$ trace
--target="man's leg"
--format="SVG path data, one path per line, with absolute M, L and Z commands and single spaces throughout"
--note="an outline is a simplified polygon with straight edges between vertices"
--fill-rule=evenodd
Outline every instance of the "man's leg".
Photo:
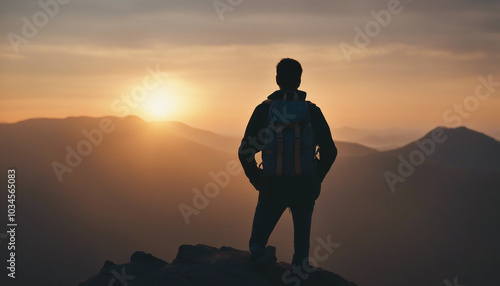
M 304 264 L 309 265 L 310 232 L 311 228 L 311 223 L 314 206 L 314 201 L 306 204 L 296 204 L 291 206 L 291 209 L 294 227 L 294 246 L 295 252 L 292 261 L 292 265 L 302 266 Z
M 269 199 L 263 199 L 258 202 L 255 212 L 249 246 L 251 254 L 255 255 L 259 252 L 263 251 L 274 228 L 281 216 L 286 207 L 284 203 L 277 200 Z

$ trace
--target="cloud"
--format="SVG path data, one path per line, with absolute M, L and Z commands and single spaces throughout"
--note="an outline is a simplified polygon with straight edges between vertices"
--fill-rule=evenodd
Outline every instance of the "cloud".
M 158 45 L 262 45 L 275 44 L 336 45 L 343 41 L 348 42 L 353 40 L 355 26 L 362 27 L 369 21 L 373 20 L 370 10 L 378 11 L 387 7 L 388 1 L 318 1 L 281 0 L 275 1 L 253 1 L 245 0 L 231 11 L 224 12 L 224 21 L 220 21 L 211 0 L 195 1 L 134 1 L 130 0 L 114 1 L 73 1 L 61 7 L 61 11 L 33 42 L 43 44 L 63 45 L 88 44 L 92 46 L 113 47 L 146 48 Z M 391 22 L 372 43 L 371 47 L 399 44 L 411 45 L 448 50 L 454 53 L 478 52 L 495 53 L 495 43 L 498 47 L 500 32 L 500 16 L 497 12 L 500 7 L 498 1 L 446 1 L 402 1 L 403 12 L 394 16 Z M 11 31 L 19 31 L 22 25 L 21 16 L 29 17 L 39 9 L 35 1 L 4 1 L 0 4 L 3 25 L 0 30 L 4 35 Z
M 105 103 L 104 110 L 108 111 L 108 101 L 120 94 L 120 88 L 141 77 L 146 66 L 160 64 L 165 71 L 181 77 L 192 85 L 200 86 L 203 91 L 215 88 L 218 92 L 209 92 L 208 98 L 227 99 L 244 88 L 248 102 L 253 102 L 250 96 L 275 87 L 273 79 L 274 65 L 279 58 L 285 55 L 299 58 L 307 68 L 304 74 L 304 85 L 319 93 L 325 90 L 336 89 L 340 103 L 346 104 L 355 99 L 364 104 L 376 95 L 382 97 L 381 103 L 395 105 L 394 98 L 405 100 L 421 92 L 423 102 L 433 102 L 437 93 L 457 98 L 464 95 L 468 83 L 473 86 L 478 74 L 500 73 L 498 48 L 500 44 L 500 1 L 428 0 L 401 1 L 402 13 L 392 16 L 391 20 L 360 54 L 354 54 L 352 63 L 347 63 L 339 47 L 342 42 L 353 44 L 356 26 L 362 29 L 373 19 L 371 11 L 379 11 L 386 8 L 390 0 L 338 1 L 298 0 L 245 0 L 224 15 L 224 21 L 220 20 L 211 0 L 134 1 L 130 0 L 73 0 L 60 8 L 60 12 L 28 43 L 23 45 L 19 54 L 14 53 L 6 36 L 10 32 L 20 33 L 23 17 L 30 19 L 40 8 L 36 1 L 0 1 L 0 34 L 4 35 L 0 43 L 0 82 L 7 92 L 0 94 L 0 98 L 41 98 L 65 100 L 70 97 L 92 100 L 102 98 Z M 256 81 L 249 84 L 244 78 L 251 78 Z M 336 106 L 336 100 L 331 99 L 332 106 Z

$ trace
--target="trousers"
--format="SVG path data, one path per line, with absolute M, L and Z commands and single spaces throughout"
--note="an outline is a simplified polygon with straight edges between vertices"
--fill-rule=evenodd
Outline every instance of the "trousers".
M 286 208 L 289 207 L 292 215 L 294 230 L 294 253 L 292 261 L 292 265 L 300 266 L 309 264 L 309 259 L 310 237 L 312 214 L 314 209 L 315 202 L 312 200 L 305 202 L 296 203 L 272 197 L 259 196 L 259 200 L 256 207 L 253 222 L 250 240 L 249 241 L 249 247 L 252 254 L 258 251 L 265 249 L 269 238 L 276 225 Z

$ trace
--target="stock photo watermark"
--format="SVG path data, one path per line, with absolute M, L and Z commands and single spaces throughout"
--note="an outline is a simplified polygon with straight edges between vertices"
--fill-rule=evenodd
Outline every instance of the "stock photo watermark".
M 371 42 L 373 38 L 377 37 L 381 33 L 383 28 L 387 27 L 392 21 L 394 16 L 400 14 L 404 8 L 399 0 L 389 0 L 385 9 L 377 11 L 373 10 L 369 12 L 372 18 L 373 19 L 365 23 L 363 29 L 358 26 L 354 26 L 354 31 L 353 44 L 350 44 L 343 41 L 338 45 L 344 57 L 349 64 L 352 60 L 352 54 L 360 54 L 365 49 L 366 49 Z
M 220 21 L 224 21 L 224 14 L 228 12 L 232 12 L 236 9 L 235 8 L 242 4 L 244 0 L 214 0 L 212 3 L 215 10 L 220 20 Z
M 301 282 L 306 280 L 309 278 L 310 274 L 317 270 L 317 267 L 319 267 L 319 262 L 323 262 L 330 258 L 333 253 L 335 249 L 337 249 L 341 246 L 339 243 L 335 243 L 331 241 L 331 235 L 328 235 L 325 241 L 322 237 L 317 237 L 316 240 L 318 244 L 313 251 L 313 255 L 303 260 L 302 265 L 293 265 L 291 270 L 286 270 L 282 275 L 282 282 L 288 285 L 293 283 L 294 286 L 299 286 Z M 291 276 L 292 272 L 294 275 Z
M 236 176 L 241 173 L 242 169 L 241 165 L 235 160 L 231 160 L 226 165 L 226 169 L 216 173 L 212 171 L 208 173 L 212 180 L 204 185 L 202 191 L 197 188 L 193 188 L 192 190 L 194 194 L 192 201 L 192 206 L 185 203 L 179 203 L 178 208 L 186 224 L 190 224 L 190 217 L 193 215 L 199 215 L 201 210 L 205 209 L 210 203 L 210 199 L 213 199 L 217 197 L 222 189 L 226 188 L 229 184 L 232 176 Z
M 409 153 L 408 158 L 406 158 L 401 155 L 398 156 L 399 164 L 397 168 L 397 174 L 387 170 L 384 174 L 387 183 L 392 192 L 396 191 L 395 185 L 398 183 L 402 183 L 414 173 L 416 168 L 425 162 L 426 158 L 434 154 L 437 145 L 443 143 L 448 139 L 448 135 L 446 134 L 445 130 L 441 128 L 436 128 L 431 134 L 430 138 L 425 138 L 415 142 L 416 148 Z
M 192 189 L 194 195 L 191 206 L 185 203 L 179 204 L 178 208 L 186 224 L 190 224 L 190 217 L 193 215 L 199 215 L 202 209 L 205 209 L 209 204 L 211 199 L 213 199 L 219 195 L 221 189 L 223 189 L 229 184 L 231 177 L 239 174 L 242 170 L 242 166 L 236 160 L 230 160 L 226 166 L 226 171 L 221 171 L 217 173 L 211 172 L 208 174 L 212 179 L 212 181 L 205 184 L 202 192 L 197 188 Z M 248 138 L 248 145 L 244 143 L 238 152 L 240 156 L 248 155 L 247 161 L 251 161 L 252 159 L 258 151 L 263 149 L 266 144 L 272 141 L 272 130 L 277 130 L 282 127 L 276 127 L 276 122 L 278 119 L 282 122 L 287 123 L 297 115 L 287 113 L 287 108 L 285 107 L 282 114 L 279 110 L 274 110 L 274 115 L 269 126 L 260 130 L 257 137 L 249 136 Z
M 131 114 L 131 111 L 137 108 L 141 103 L 145 101 L 152 91 L 156 89 L 163 82 L 164 78 L 160 69 L 159 65 L 156 65 L 155 70 L 149 66 L 146 67 L 146 74 L 143 78 L 140 84 L 137 85 L 132 88 L 129 93 L 122 94 L 121 96 L 113 101 L 110 106 L 112 112 L 116 114 L 122 118 Z
M 445 142 L 449 138 L 443 128 L 436 128 L 431 134 L 430 138 L 425 138 L 415 142 L 416 147 L 409 154 L 407 158 L 402 155 L 398 155 L 399 164 L 397 168 L 397 172 L 393 172 L 388 170 L 384 171 L 384 177 L 391 191 L 395 192 L 397 183 L 403 183 L 415 172 L 416 168 L 424 163 L 428 157 L 432 156 L 436 150 L 437 146 Z M 465 97 L 461 103 L 454 103 L 451 108 L 446 109 L 442 117 L 445 122 L 452 123 L 452 127 L 459 127 L 462 123 L 464 119 L 469 118 L 472 113 L 478 110 L 482 101 L 488 100 L 500 85 L 500 81 L 494 81 L 491 73 L 487 77 L 481 76 L 477 77 L 479 83 L 475 86 L 474 94 Z
M 479 108 L 481 101 L 489 99 L 496 90 L 497 87 L 500 87 L 500 81 L 493 81 L 493 76 L 494 75 L 490 74 L 486 77 L 481 75 L 477 77 L 478 83 L 475 88 L 474 93 L 475 94 L 465 97 L 461 103 L 454 103 L 451 108 L 446 110 L 443 115 L 443 120 L 446 122 L 451 124 L 456 127 L 462 125 L 463 119 L 466 119 L 470 117 L 471 113 L 475 112 Z
M 84 158 L 90 156 L 95 148 L 99 146 L 103 142 L 105 134 L 109 134 L 115 131 L 116 127 L 110 118 L 102 118 L 97 127 L 91 130 L 83 129 L 82 132 L 84 138 L 79 141 L 75 147 L 68 145 L 65 147 L 66 153 L 63 163 L 54 160 L 51 165 L 54 173 L 60 183 L 64 180 L 63 174 L 71 173 L 83 162 Z M 151 91 L 158 87 L 163 80 L 158 64 L 155 70 L 148 66 L 146 68 L 147 72 L 140 84 L 134 86 L 128 94 L 124 94 L 111 103 L 111 110 L 119 115 L 122 119 L 131 114 L 131 110 L 138 107 L 138 104 L 146 99 Z
M 278 132 L 284 127 L 280 126 L 277 126 L 276 122 L 279 120 L 281 123 L 285 125 L 291 122 L 297 115 L 295 114 L 291 114 L 287 112 L 287 107 L 285 106 L 282 113 L 277 109 L 273 109 L 273 116 L 270 121 L 269 126 L 258 131 L 257 137 L 252 136 L 248 136 L 247 140 L 243 143 L 239 151 L 239 156 L 248 155 L 247 161 L 253 160 L 255 154 L 264 148 L 266 144 L 270 143 L 274 137 L 273 131 Z
M 34 13 L 32 15 L 30 18 L 26 17 L 22 17 L 21 19 L 23 23 L 20 29 L 20 33 L 10 32 L 6 35 L 15 53 L 19 53 L 21 44 L 26 44 L 37 35 L 41 29 L 48 25 L 50 19 L 58 15 L 61 10 L 61 6 L 67 4 L 72 0 L 39 0 L 37 3 L 40 9 Z
M 8 169 L 7 172 L 7 223 L 6 225 L 8 230 L 6 234 L 0 234 L 0 238 L 7 238 L 7 248 L 8 252 L 7 267 L 8 272 L 7 276 L 10 278 L 16 278 L 16 250 L 16 231 L 17 227 L 16 212 L 16 169 Z
M 114 286 L 121 285 L 125 286 L 129 285 L 129 282 L 133 281 L 136 277 L 132 275 L 128 275 L 126 272 L 126 268 L 124 266 L 121 270 L 121 273 L 119 273 L 114 269 L 110 272 L 112 273 L 114 277 L 109 281 L 108 286 Z

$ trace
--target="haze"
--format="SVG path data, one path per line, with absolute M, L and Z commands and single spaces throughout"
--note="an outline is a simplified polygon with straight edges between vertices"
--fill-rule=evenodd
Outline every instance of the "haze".
M 301 62 L 304 69 L 302 89 L 309 93 L 309 99 L 319 104 L 333 127 L 347 126 L 376 129 L 393 127 L 429 130 L 437 126 L 465 125 L 494 135 L 500 118 L 498 84 L 491 90 L 491 96 L 460 117 L 461 121 L 443 119 L 444 112 L 474 95 L 480 76 L 499 82 L 500 3 L 496 1 L 392 1 L 231 1 L 232 6 L 225 1 L 73 1 L 50 8 L 54 13 L 30 38 L 23 36 L 24 17 L 33 24 L 33 15 L 43 10 L 37 1 L 1 1 L 0 6 L 0 32 L 4 36 L 0 44 L 0 122 L 12 122 L 35 117 L 99 116 L 135 114 L 148 121 L 173 120 L 225 134 L 240 135 L 254 107 L 277 87 L 274 81 L 276 63 L 283 57 L 293 57 Z M 139 101 L 124 108 L 115 102 L 142 84 L 149 69 L 158 70 L 163 79 Z M 374 12 L 388 9 L 391 4 L 396 11 L 374 28 L 365 47 L 355 46 L 356 27 L 364 31 L 367 24 L 375 19 Z M 359 49 L 347 59 L 340 47 L 343 42 Z M 24 37 L 26 41 L 13 43 L 11 33 Z

